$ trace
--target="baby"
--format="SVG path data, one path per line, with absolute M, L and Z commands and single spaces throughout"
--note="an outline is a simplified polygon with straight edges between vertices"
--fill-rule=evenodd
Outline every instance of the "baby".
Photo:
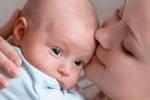
M 55 100 L 80 100 L 80 97 L 77 92 L 73 91 L 71 88 L 75 86 L 78 80 L 80 73 L 83 68 L 90 60 L 95 50 L 96 46 L 96 42 L 94 38 L 94 34 L 95 30 L 99 27 L 98 20 L 96 13 L 92 5 L 89 0 L 32 0 L 28 0 L 23 9 L 21 16 L 17 21 L 14 28 L 11 44 L 14 45 L 14 49 L 18 52 L 21 57 L 23 62 L 20 67 L 20 74 L 18 78 L 14 79 L 9 78 L 5 73 L 1 71 L 1 73 L 9 79 L 10 83 L 10 87 L 6 89 L 1 89 L 0 94 L 0 98 L 3 100 L 48 100 L 46 99 Z

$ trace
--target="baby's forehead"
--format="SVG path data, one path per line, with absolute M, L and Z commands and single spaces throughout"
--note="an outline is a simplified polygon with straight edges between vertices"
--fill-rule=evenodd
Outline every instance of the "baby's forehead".
M 41 21 L 47 20 L 47 18 L 54 20 L 55 17 L 62 18 L 63 21 L 65 19 L 63 19 L 64 17 L 62 16 L 68 16 L 72 18 L 72 22 L 73 21 L 75 16 L 77 18 L 87 27 L 92 27 L 96 26 L 93 24 L 97 24 L 98 26 L 98 19 L 95 11 L 94 8 L 89 0 L 65 0 L 65 2 L 62 0 L 28 0 L 28 1 L 24 7 L 22 12 L 27 15 L 29 15 L 29 19 L 33 20 L 37 22 L 40 20 Z
M 89 46 L 93 47 L 95 44 L 94 34 L 96 30 L 97 29 L 92 28 L 88 28 L 84 26 L 82 22 L 74 20 L 74 22 L 66 21 L 61 23 L 60 21 L 56 20 L 56 22 L 53 21 L 51 24 L 52 25 L 46 25 L 47 27 L 46 29 L 49 31 L 46 33 L 49 33 L 51 37 L 55 37 L 58 41 L 62 41 L 59 43 L 64 43 L 65 41 L 66 45 L 67 45 L 67 44 L 72 46 L 73 45 L 79 48 L 81 48 L 85 46 L 85 45 L 87 46 L 86 49 Z
M 69 45 L 67 46 L 73 47 L 71 48 L 76 49 L 77 52 L 79 50 L 80 52 L 84 52 L 88 54 L 88 55 L 92 55 L 93 53 L 93 51 L 96 46 L 96 40 L 94 38 L 94 31 L 88 30 L 90 31 L 86 30 L 88 31 L 82 31 L 80 28 L 79 31 L 74 32 L 70 33 L 66 33 L 66 36 L 64 32 L 63 37 L 65 38 L 63 39 L 62 38 L 60 34 L 60 37 L 63 41 L 64 40 L 67 42 L 68 42 Z

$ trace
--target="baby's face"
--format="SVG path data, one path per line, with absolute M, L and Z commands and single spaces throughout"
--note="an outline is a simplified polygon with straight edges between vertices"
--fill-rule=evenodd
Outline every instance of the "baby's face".
M 29 33 L 25 34 L 23 41 L 22 40 L 21 48 L 26 59 L 34 66 L 38 69 L 50 76 L 55 78 L 63 89 L 67 89 L 75 85 L 77 81 L 81 71 L 85 65 L 89 62 L 94 52 L 96 45 L 95 47 L 94 33 L 95 29 L 91 30 L 85 29 L 85 27 L 78 21 L 74 20 L 72 21 L 66 21 L 65 23 L 61 23 L 61 21 L 55 21 L 51 22 L 51 25 L 48 24 L 48 22 L 44 22 L 39 28 L 31 33 Z

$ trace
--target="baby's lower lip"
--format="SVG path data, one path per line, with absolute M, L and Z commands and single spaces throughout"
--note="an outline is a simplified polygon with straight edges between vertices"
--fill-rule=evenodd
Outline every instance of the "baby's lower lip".
M 59 84 L 63 84 L 61 81 L 57 80 Z
M 60 81 L 58 81 L 58 82 L 60 86 L 62 90 L 63 88 L 63 83 Z

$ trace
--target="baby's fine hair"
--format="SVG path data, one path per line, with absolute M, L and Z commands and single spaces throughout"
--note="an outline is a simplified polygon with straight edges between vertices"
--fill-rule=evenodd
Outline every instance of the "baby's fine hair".
M 53 14 L 57 16 L 57 14 L 61 17 L 62 14 L 61 13 L 64 12 L 63 14 L 67 14 L 69 13 L 78 18 L 84 24 L 87 29 L 92 28 L 97 29 L 99 26 L 99 24 L 96 12 L 90 0 L 28 0 L 24 6 L 22 10 L 22 12 L 21 16 L 25 17 L 27 20 L 29 25 L 32 24 L 33 29 L 36 26 L 38 26 L 40 23 L 40 19 L 42 19 L 42 15 L 45 14 L 53 15 Z M 61 8 L 60 6 L 62 6 L 62 10 Z M 33 23 L 34 25 L 34 27 L 33 28 Z M 58 6 L 58 10 L 57 7 L 57 5 Z M 56 8 L 54 8 L 55 6 Z M 60 13 L 60 16 L 59 14 Z

